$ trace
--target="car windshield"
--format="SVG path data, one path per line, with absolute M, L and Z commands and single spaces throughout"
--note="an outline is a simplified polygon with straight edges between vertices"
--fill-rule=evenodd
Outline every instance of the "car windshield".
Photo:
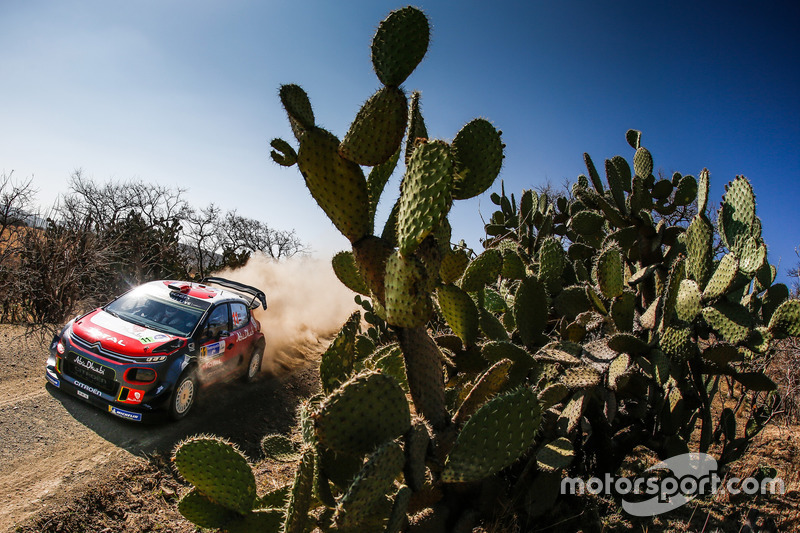
M 171 301 L 157 297 L 143 286 L 120 297 L 106 306 L 106 311 L 122 319 L 135 324 L 172 335 L 189 337 L 204 314 L 205 309 L 177 301 Z

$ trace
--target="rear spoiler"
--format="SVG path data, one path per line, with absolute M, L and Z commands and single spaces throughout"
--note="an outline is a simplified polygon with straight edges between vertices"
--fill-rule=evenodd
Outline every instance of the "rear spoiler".
M 199 282 L 202 284 L 213 284 L 252 296 L 253 298 L 250 304 L 250 308 L 253 309 L 257 308 L 256 299 L 260 302 L 263 309 L 267 310 L 267 303 L 265 293 L 254 287 L 237 282 L 218 277 L 205 277 Z

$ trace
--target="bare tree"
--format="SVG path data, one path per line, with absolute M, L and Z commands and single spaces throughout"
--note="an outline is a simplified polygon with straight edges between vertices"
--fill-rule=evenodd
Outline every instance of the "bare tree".
M 222 245 L 220 228 L 222 217 L 220 208 L 212 204 L 197 211 L 190 209 L 185 219 L 184 230 L 184 238 L 190 252 L 191 264 L 199 278 L 203 278 L 210 272 L 219 267 L 222 258 L 220 254 Z
M 97 286 L 102 284 L 103 275 L 110 263 L 109 250 L 93 232 L 61 226 L 50 220 L 46 228 L 24 233 L 18 253 L 18 263 L 13 281 L 14 301 L 17 305 L 14 318 L 44 327 L 54 327 L 61 323 L 73 312 L 97 304 L 92 296 L 103 290 Z M 82 300 L 87 306 L 81 306 Z
M 111 181 L 101 184 L 96 183 L 93 179 L 85 177 L 80 169 L 70 176 L 68 192 L 61 196 L 57 211 L 61 222 L 74 227 L 80 227 L 88 223 L 96 230 L 103 231 L 125 219 L 131 212 L 135 212 L 148 224 L 152 225 L 164 220 L 183 219 L 189 211 L 189 207 L 183 196 L 185 189 L 179 188 L 171 188 L 144 182 L 140 180 Z
M 7 320 L 14 316 L 15 310 L 12 298 L 15 278 L 15 273 L 19 263 L 17 255 L 22 245 L 22 241 L 27 231 L 27 221 L 31 216 L 30 209 L 35 193 L 31 184 L 31 179 L 20 181 L 13 180 L 13 172 L 0 176 L 0 303 L 0 318 Z
M 238 215 L 234 210 L 227 213 L 221 226 L 222 239 L 223 245 L 233 251 L 240 253 L 262 253 L 274 259 L 280 259 L 307 252 L 308 248 L 296 235 L 294 231 L 282 231 L 271 228 L 264 222 Z

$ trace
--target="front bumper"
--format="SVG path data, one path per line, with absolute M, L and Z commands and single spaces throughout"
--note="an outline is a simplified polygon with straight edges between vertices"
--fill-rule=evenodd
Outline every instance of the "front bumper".
M 49 384 L 70 395 L 81 399 L 117 417 L 134 422 L 159 422 L 167 419 L 167 413 L 165 407 L 169 395 L 166 391 L 137 405 L 124 404 L 116 401 L 115 397 L 104 392 L 99 389 L 63 373 L 58 371 L 56 355 L 51 354 L 46 365 L 45 376 Z

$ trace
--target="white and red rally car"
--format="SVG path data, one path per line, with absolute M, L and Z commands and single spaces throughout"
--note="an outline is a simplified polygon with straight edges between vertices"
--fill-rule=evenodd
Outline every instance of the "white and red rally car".
M 265 339 L 259 323 L 251 313 L 259 306 L 267 307 L 265 294 L 256 288 L 222 278 L 210 277 L 198 283 L 179 281 L 156 281 L 144 284 L 120 296 L 105 306 L 70 321 L 52 341 L 46 367 L 46 378 L 53 386 L 96 405 L 121 418 L 136 421 L 157 419 L 166 414 L 175 420 L 186 416 L 196 401 L 199 386 L 241 375 L 249 382 L 259 375 L 265 346 Z

